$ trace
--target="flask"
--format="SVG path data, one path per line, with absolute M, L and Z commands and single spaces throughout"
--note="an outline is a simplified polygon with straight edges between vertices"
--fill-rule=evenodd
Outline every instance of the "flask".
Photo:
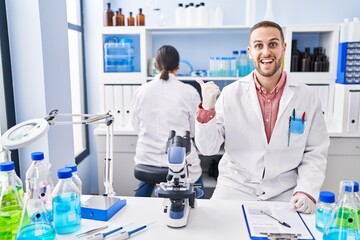
M 184 8 L 182 3 L 179 3 L 176 9 L 175 10 L 175 26 L 183 26 L 184 24 L 184 16 L 186 20 L 185 12 L 185 8 Z
M 72 169 L 72 179 L 75 185 L 78 187 L 80 194 L 82 194 L 82 182 L 80 178 L 77 173 L 77 165 L 75 164 L 68 164 L 64 166 L 66 167 L 64 168 L 68 168 Z
M 104 12 L 104 17 L 103 22 L 104 20 L 104 26 L 113 26 L 113 21 L 114 13 L 111 9 L 111 3 L 107 3 L 107 8 Z
M 122 10 L 120 7 L 117 12 L 116 10 L 116 14 L 113 18 L 113 25 L 116 26 L 124 26 L 125 24 L 124 18 L 125 18 L 123 14 L 122 15 Z
M 24 194 L 23 187 L 23 183 L 19 176 L 14 171 L 15 183 L 16 188 L 18 191 L 21 199 L 23 199 L 23 192 Z M 4 149 L 4 150 L 0 152 L 1 156 L 1 158 L 0 162 L 7 162 L 11 161 L 11 151 L 6 149 Z M 0 179 L 0 188 L 1 186 L 1 177 Z
M 58 176 L 59 180 L 54 189 L 53 194 L 52 206 L 53 208 L 53 223 L 55 230 L 58 234 L 65 234 L 72 233 L 80 229 L 81 219 L 81 210 L 80 193 L 78 189 L 75 185 L 72 180 L 72 170 L 69 168 L 62 168 L 58 170 Z
M 139 8 L 139 12 L 136 17 L 136 25 L 139 26 L 145 26 L 145 16 L 142 12 L 142 8 Z
M 26 192 L 25 202 L 18 231 L 16 237 L 17 240 L 35 239 L 46 240 L 51 240 L 55 239 L 56 234 L 55 230 L 50 221 L 47 210 L 44 205 L 42 199 L 40 198 L 40 194 L 38 182 L 37 178 L 28 179 L 30 188 L 30 190 Z
M 325 227 L 329 220 L 331 214 L 334 207 L 335 198 L 335 194 L 332 192 L 327 191 L 324 191 L 320 192 L 319 202 L 315 215 L 315 225 L 317 229 L 321 232 L 323 232 Z
M 134 26 L 135 24 L 135 20 L 133 16 L 132 17 L 132 12 L 129 12 L 129 17 L 127 18 L 127 22 L 128 26 Z
M 15 182 L 14 171 L 14 162 L 9 161 L 0 163 L 0 177 L 2 181 L 0 200 L 0 239 L 14 239 L 19 226 L 23 205 L 19 194 L 16 188 Z
M 323 240 L 331 240 L 346 239 L 358 240 L 359 226 L 357 213 L 355 205 L 353 187 L 353 182 L 345 180 L 340 182 L 340 196 L 336 204 L 334 209 L 331 214 L 329 221 L 325 228 L 323 236 Z
M 36 178 L 39 186 L 39 193 L 44 205 L 48 211 L 49 215 L 49 220 L 52 221 L 52 197 L 53 183 L 51 179 L 50 172 L 50 165 L 44 161 L 44 152 L 32 152 L 31 155 L 32 163 L 28 169 L 26 173 L 26 191 L 32 191 L 29 184 L 29 179 Z
M 246 53 L 246 50 L 242 50 L 240 51 L 239 62 L 240 69 L 239 72 L 239 76 L 242 77 L 247 75 L 248 73 L 248 61 Z
M 359 183 L 355 181 L 354 184 L 354 191 L 355 199 L 355 203 L 357 210 L 358 218 L 359 226 L 360 224 L 360 202 L 359 187 Z

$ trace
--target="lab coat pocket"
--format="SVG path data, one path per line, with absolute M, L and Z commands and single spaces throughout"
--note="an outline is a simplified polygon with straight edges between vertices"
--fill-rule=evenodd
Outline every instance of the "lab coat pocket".
M 305 120 L 298 118 L 294 118 L 296 119 L 292 119 L 290 123 L 290 133 L 295 134 L 302 134 L 304 133 L 305 123 L 306 125 L 306 120 Z

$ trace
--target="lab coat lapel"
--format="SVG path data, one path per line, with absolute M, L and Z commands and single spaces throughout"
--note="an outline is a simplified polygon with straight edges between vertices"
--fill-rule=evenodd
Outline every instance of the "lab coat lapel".
M 250 100 L 252 104 L 252 108 L 256 115 L 259 121 L 259 124 L 261 127 L 262 132 L 265 133 L 265 128 L 262 115 L 261 108 L 259 102 L 258 96 L 257 96 L 255 84 L 252 78 L 248 78 L 249 80 L 249 86 L 248 91 Z M 265 137 L 266 140 L 266 135 L 264 135 Z
M 289 80 L 289 78 L 287 78 L 286 83 L 282 96 L 280 100 L 279 109 L 277 119 L 280 119 L 281 115 L 282 114 L 289 103 L 294 95 L 295 87 L 299 85 Z

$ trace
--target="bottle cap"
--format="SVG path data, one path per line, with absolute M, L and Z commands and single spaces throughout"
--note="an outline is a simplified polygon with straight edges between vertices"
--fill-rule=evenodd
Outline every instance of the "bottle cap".
M 42 152 L 35 152 L 31 153 L 31 158 L 33 161 L 42 160 L 44 159 L 44 153 Z
M 232 53 L 236 55 L 240 54 L 239 53 L 238 51 L 233 51 Z
M 183 7 L 183 5 L 184 4 L 180 3 L 179 2 L 178 7 Z
M 14 170 L 14 162 L 10 161 L 6 161 L 8 162 L 4 162 L 0 163 L 0 171 L 2 172 Z
M 60 179 L 64 179 L 71 178 L 72 176 L 72 169 L 68 168 L 61 168 L 59 169 L 58 170 L 58 178 Z
M 355 192 L 359 192 L 359 183 L 355 181 L 354 182 L 354 187 L 353 185 L 354 191 Z
M 347 185 L 344 187 L 345 191 L 346 192 L 352 192 L 352 186 L 348 185 Z
M 324 191 L 320 192 L 319 202 L 320 201 L 326 203 L 334 203 L 335 201 L 335 194 L 333 192 L 327 191 Z
M 246 54 L 246 50 L 241 50 L 240 54 L 241 53 L 242 54 Z
M 75 164 L 67 164 L 63 167 L 68 168 L 69 168 L 73 171 L 71 172 L 77 172 L 77 165 Z

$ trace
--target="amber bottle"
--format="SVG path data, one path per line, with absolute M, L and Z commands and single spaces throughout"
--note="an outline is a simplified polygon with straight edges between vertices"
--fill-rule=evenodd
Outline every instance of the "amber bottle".
M 139 26 L 145 26 L 145 16 L 142 12 L 142 8 L 139 8 L 139 12 L 136 17 L 136 25 Z
M 127 22 L 128 26 L 134 26 L 135 24 L 135 20 L 133 16 L 132 17 L 132 12 L 128 13 L 130 14 L 128 18 L 127 17 Z
M 113 18 L 113 25 L 116 26 L 125 26 L 125 17 L 122 13 L 122 9 L 120 8 L 119 7 L 119 11 L 116 11 L 116 15 Z
M 107 3 L 108 8 L 104 12 L 104 17 L 103 22 L 104 20 L 104 26 L 113 26 L 113 21 L 114 13 L 111 9 L 111 3 Z

